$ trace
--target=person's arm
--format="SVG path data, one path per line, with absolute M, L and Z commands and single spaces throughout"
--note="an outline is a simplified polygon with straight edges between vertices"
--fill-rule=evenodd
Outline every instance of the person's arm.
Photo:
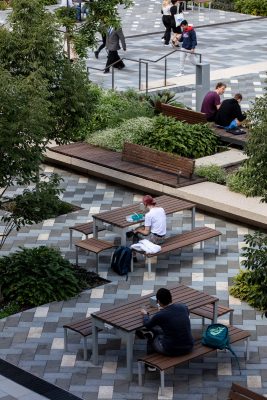
M 144 309 L 141 309 L 141 313 L 143 316 L 143 322 L 145 327 L 149 330 L 158 325 L 158 319 L 159 321 L 158 314 L 159 313 L 157 313 L 151 317 L 150 317 L 148 312 Z
M 239 122 L 241 122 L 245 120 L 246 119 L 246 115 L 242 113 L 241 108 L 239 104 L 238 103 L 236 108 L 237 112 L 237 116 L 236 117 Z
M 140 233 L 144 235 L 148 235 L 150 232 L 150 227 L 148 226 L 142 226 L 144 227 L 140 227 L 134 230 L 133 232 L 136 233 Z
M 117 31 L 117 33 L 121 42 L 123 50 L 126 51 L 126 45 L 125 38 L 123 32 L 121 28 L 120 27 Z
M 191 31 L 191 39 L 192 47 L 191 52 L 194 53 L 195 49 L 196 45 L 197 47 L 197 42 L 196 33 L 193 29 L 193 31 Z

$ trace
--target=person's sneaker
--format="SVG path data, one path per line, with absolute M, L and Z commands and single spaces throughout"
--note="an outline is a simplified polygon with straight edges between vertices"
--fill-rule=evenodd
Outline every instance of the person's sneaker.
M 153 339 L 154 336 L 153 333 L 145 328 L 140 328 L 142 329 L 137 329 L 135 332 L 136 336 L 141 339 Z
M 185 75 L 184 74 L 184 73 L 182 72 L 178 73 L 176 76 L 180 77 Z
M 155 372 L 156 371 L 156 367 L 148 366 L 147 364 L 147 370 L 150 372 Z
M 111 71 L 107 70 L 104 70 L 104 74 L 109 73 Z
M 165 42 L 165 38 L 163 38 L 160 40 L 164 43 Z
M 164 46 L 168 46 L 169 48 L 170 44 L 168 44 L 164 43 Z

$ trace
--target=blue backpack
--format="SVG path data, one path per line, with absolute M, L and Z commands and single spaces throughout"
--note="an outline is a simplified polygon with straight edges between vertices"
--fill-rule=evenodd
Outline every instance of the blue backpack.
M 128 274 L 131 268 L 132 252 L 132 251 L 129 247 L 123 246 L 119 246 L 114 252 L 112 256 L 111 263 L 111 269 L 119 275 L 126 275 L 126 281 L 128 278 Z
M 231 347 L 229 339 L 229 334 L 228 327 L 222 324 L 218 323 L 214 324 L 212 324 L 208 326 L 205 332 L 203 333 L 202 338 L 202 344 L 215 349 L 219 349 L 221 350 L 226 349 L 230 351 L 236 359 L 241 375 L 241 371 L 239 363 L 237 356 Z

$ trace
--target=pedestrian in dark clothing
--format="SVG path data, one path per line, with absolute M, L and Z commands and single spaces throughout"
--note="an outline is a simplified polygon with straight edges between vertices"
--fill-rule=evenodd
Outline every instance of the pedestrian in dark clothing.
M 180 25 L 176 26 L 175 15 L 178 14 L 182 13 L 182 3 L 177 0 L 171 0 L 172 6 L 170 9 L 171 17 L 171 25 L 173 34 L 172 39 L 172 45 L 176 47 L 179 47 L 179 39 L 181 38 L 182 30 Z
M 233 99 L 227 99 L 223 101 L 216 115 L 215 119 L 215 123 L 220 126 L 224 127 L 226 129 L 235 129 L 239 126 L 241 125 L 242 121 L 244 121 L 246 117 L 246 114 L 242 113 L 240 105 L 240 103 L 242 99 L 242 95 L 240 93 L 236 93 Z
M 186 354 L 192 351 L 194 343 L 191 331 L 191 326 L 189 316 L 189 312 L 187 306 L 183 304 L 172 304 L 172 299 L 171 292 L 165 288 L 160 288 L 156 295 L 157 301 L 161 309 L 154 315 L 150 318 L 146 310 L 141 309 L 144 321 L 144 325 L 148 331 L 146 336 L 148 340 L 147 350 L 149 354 L 156 351 L 156 352 L 170 356 L 176 356 Z
M 168 46 L 170 41 L 171 35 L 171 19 L 170 8 L 171 6 L 169 0 L 164 0 L 162 5 L 162 9 L 161 13 L 163 14 L 162 19 L 162 21 L 165 27 L 165 32 L 162 38 L 162 40 L 164 43 L 164 45 Z
M 115 29 L 111 27 L 110 26 L 106 39 L 106 47 L 108 51 L 108 57 L 104 73 L 108 73 L 109 71 L 110 65 L 114 64 L 114 68 L 116 68 L 121 69 L 125 67 L 125 65 L 118 55 L 118 51 L 121 47 L 120 46 L 120 41 L 124 51 L 126 51 L 126 47 L 125 38 L 123 32 L 121 28 Z

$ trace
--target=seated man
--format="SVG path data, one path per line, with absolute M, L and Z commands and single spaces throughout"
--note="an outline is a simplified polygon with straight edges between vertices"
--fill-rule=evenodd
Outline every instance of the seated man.
M 216 86 L 214 91 L 209 91 L 205 96 L 202 103 L 201 112 L 205 114 L 206 114 L 207 120 L 207 121 L 212 122 L 216 119 L 215 118 L 217 112 L 220 107 L 221 103 L 220 97 L 224 92 L 226 88 L 226 84 L 221 82 L 217 82 Z
M 161 207 L 157 207 L 156 202 L 150 195 L 143 196 L 143 203 L 145 207 L 148 211 L 145 216 L 144 226 L 138 228 L 133 231 L 135 237 L 139 239 L 143 239 L 143 235 L 147 239 L 151 241 L 152 243 L 159 244 L 163 243 L 166 232 L 166 215 L 164 209 Z
M 242 99 L 242 95 L 240 93 L 236 93 L 233 99 L 227 99 L 222 102 L 221 106 L 216 115 L 215 119 L 215 123 L 220 126 L 221 126 L 225 129 L 236 129 L 239 125 L 240 127 L 242 120 L 243 122 L 246 118 L 246 114 L 242 113 L 240 105 L 240 103 Z
M 143 316 L 144 326 L 149 331 L 145 332 L 143 330 L 137 331 L 140 337 L 142 333 L 148 338 L 147 349 L 147 353 L 150 354 L 156 352 L 169 356 L 175 356 L 187 354 L 191 352 L 193 348 L 194 342 L 191 331 L 191 327 L 188 308 L 183 304 L 172 304 L 172 299 L 171 292 L 165 288 L 160 288 L 156 294 L 157 301 L 161 309 L 154 315 L 150 318 L 146 310 L 141 308 L 141 313 Z

